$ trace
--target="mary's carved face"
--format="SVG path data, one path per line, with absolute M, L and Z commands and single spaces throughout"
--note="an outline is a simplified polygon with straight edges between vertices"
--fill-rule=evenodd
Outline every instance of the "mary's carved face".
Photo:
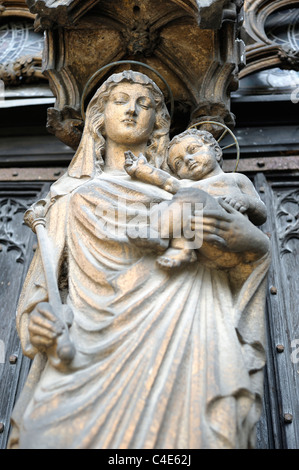
M 108 139 L 118 144 L 131 147 L 146 144 L 145 155 L 148 161 L 158 168 L 166 162 L 166 155 L 169 138 L 170 117 L 161 91 L 154 82 L 145 75 L 139 72 L 128 70 L 110 76 L 100 87 L 90 102 L 86 112 L 85 137 L 94 141 L 96 167 L 104 168 L 105 155 Z M 82 156 L 86 162 L 86 152 Z M 93 155 L 91 155 L 92 161 L 93 166 Z
M 106 103 L 104 113 L 104 131 L 106 139 L 109 139 L 118 144 L 132 144 L 136 145 L 147 143 L 154 129 L 156 114 L 156 107 L 155 100 L 150 90 L 141 84 L 135 83 L 121 83 L 111 90 L 108 100 Z

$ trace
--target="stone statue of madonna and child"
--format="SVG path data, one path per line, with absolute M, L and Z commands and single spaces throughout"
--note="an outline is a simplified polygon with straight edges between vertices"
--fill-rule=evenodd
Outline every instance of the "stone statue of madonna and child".
M 40 250 L 36 251 L 19 300 L 17 326 L 24 354 L 33 360 L 27 381 L 13 412 L 9 448 L 34 449 L 224 449 L 253 448 L 255 444 L 255 428 L 261 414 L 265 357 L 264 318 L 265 281 L 269 263 L 269 240 L 257 226 L 265 220 L 265 209 L 249 180 L 243 175 L 224 173 L 221 168 L 221 150 L 208 132 L 196 131 L 175 138 L 168 150 L 170 118 L 161 91 L 151 79 L 139 72 L 126 71 L 112 75 L 103 83 L 89 103 L 82 140 L 65 175 L 53 184 L 45 202 L 46 232 L 52 249 L 49 255 L 54 266 L 62 304 L 56 312 L 49 299 Z M 183 201 L 203 203 L 203 210 L 193 212 L 188 219 L 193 229 L 201 226 L 202 246 L 191 249 L 186 240 L 177 241 L 164 233 L 163 222 L 175 198 L 183 208 Z M 164 205 L 153 237 L 146 229 L 141 237 L 129 235 L 133 220 L 139 217 L 145 220 L 154 206 Z M 55 359 L 62 328 L 57 318 L 65 318 L 75 353 L 71 360 L 63 362 Z M 187 162 L 186 154 L 194 156 L 191 164 Z

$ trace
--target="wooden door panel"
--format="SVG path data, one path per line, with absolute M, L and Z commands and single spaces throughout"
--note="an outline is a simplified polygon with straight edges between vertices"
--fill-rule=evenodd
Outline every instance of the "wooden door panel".
M 23 224 L 23 215 L 26 209 L 36 200 L 42 197 L 48 190 L 49 184 L 21 183 L 17 184 L 9 183 L 1 183 L 0 194 L 0 398 L 0 448 L 6 448 L 10 425 L 10 417 L 16 399 L 24 384 L 30 365 L 30 360 L 22 355 L 20 344 L 16 330 L 16 310 L 19 297 L 25 277 L 31 261 L 36 240 L 35 236 L 30 229 Z
M 298 448 L 299 442 L 299 353 L 297 358 L 295 344 L 299 350 L 299 317 L 298 313 L 299 297 L 299 239 L 298 224 L 299 212 L 298 208 L 299 194 L 298 177 L 280 178 L 280 180 L 259 174 L 255 178 L 255 185 L 268 209 L 268 219 L 261 229 L 270 236 L 272 252 L 272 263 L 269 271 L 266 315 L 267 327 L 267 362 L 265 378 L 264 412 L 258 428 L 258 448 L 276 448 L 293 449 Z

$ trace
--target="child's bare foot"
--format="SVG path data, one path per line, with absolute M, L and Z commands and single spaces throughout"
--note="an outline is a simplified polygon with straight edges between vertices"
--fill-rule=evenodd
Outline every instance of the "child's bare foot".
M 189 249 L 169 248 L 164 255 L 159 257 L 156 262 L 163 269 L 172 269 L 182 267 L 183 265 L 195 262 L 197 259 L 196 253 L 193 249 Z

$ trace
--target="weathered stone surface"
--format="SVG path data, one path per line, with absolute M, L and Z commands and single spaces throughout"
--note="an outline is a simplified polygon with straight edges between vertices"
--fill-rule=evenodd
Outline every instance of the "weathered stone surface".
M 47 197 L 31 207 L 27 221 L 34 229 L 44 223 L 44 229 L 38 234 L 39 245 L 25 283 L 18 307 L 17 325 L 24 353 L 34 359 L 28 380 L 14 411 L 10 448 L 168 449 L 213 448 L 234 449 L 255 447 L 255 426 L 260 417 L 265 357 L 264 318 L 265 278 L 269 264 L 269 238 L 256 226 L 265 220 L 265 208 L 249 179 L 240 174 L 225 174 L 221 169 L 221 150 L 211 133 L 192 130 L 169 141 L 170 118 L 161 92 L 155 83 L 143 74 L 126 70 L 108 78 L 91 99 L 87 109 L 83 135 L 77 151 L 66 173 L 53 185 Z M 65 338 L 67 332 L 73 348 L 66 350 Z M 59 289 L 60 297 L 52 295 Z

